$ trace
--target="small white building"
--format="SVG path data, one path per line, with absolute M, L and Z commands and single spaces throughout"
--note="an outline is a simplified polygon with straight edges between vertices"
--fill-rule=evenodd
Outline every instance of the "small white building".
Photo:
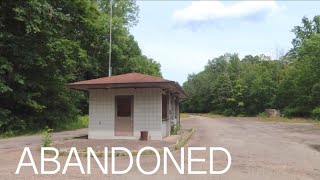
M 162 138 L 170 135 L 171 127 L 180 123 L 179 110 L 179 100 L 188 97 L 182 88 L 177 82 L 138 73 L 131 73 L 126 74 L 83 81 L 68 84 L 67 86 L 74 89 L 89 91 L 89 122 L 88 139 L 140 139 L 142 131 L 148 131 L 148 139 L 155 140 L 161 140 Z

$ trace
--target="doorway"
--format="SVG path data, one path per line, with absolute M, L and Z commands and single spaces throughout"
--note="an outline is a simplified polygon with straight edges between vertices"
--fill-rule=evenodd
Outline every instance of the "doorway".
M 132 136 L 133 134 L 133 96 L 116 96 L 115 99 L 115 116 L 116 114 L 115 121 L 115 136 Z

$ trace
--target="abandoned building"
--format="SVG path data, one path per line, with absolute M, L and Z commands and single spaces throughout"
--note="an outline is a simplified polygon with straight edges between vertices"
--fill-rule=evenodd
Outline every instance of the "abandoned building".
M 140 139 L 142 132 L 147 132 L 148 139 L 153 140 L 161 140 L 162 138 L 170 135 L 171 127 L 180 123 L 179 108 L 179 101 L 188 97 L 180 85 L 176 82 L 153 76 L 137 73 L 130 73 L 125 74 L 83 81 L 67 84 L 67 87 L 79 90 L 89 91 L 89 118 L 88 139 Z

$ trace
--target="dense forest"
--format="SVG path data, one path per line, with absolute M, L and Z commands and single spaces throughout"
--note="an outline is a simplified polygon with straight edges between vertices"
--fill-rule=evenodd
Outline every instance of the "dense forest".
M 0 5 L 0 132 L 13 131 L 22 131 L 30 129 L 40 129 L 45 127 L 54 128 L 61 126 L 66 122 L 76 120 L 78 114 L 87 114 L 87 93 L 66 89 L 65 83 L 106 76 L 108 72 L 109 27 L 110 13 L 110 0 L 104 0 L 1 0 Z M 159 63 L 143 55 L 135 39 L 129 32 L 129 28 L 137 24 L 139 9 L 134 0 L 121 1 L 113 0 L 112 47 L 112 58 L 113 74 L 119 74 L 131 72 L 139 72 L 157 76 L 161 76 Z
M 228 53 L 216 58 L 209 60 L 203 71 L 196 74 L 190 74 L 187 81 L 183 85 L 183 87 L 189 95 L 190 99 L 182 104 L 182 109 L 184 112 L 203 113 L 212 112 L 227 115 L 256 115 L 263 112 L 267 108 L 273 108 L 280 109 L 283 116 L 290 117 L 294 116 L 320 118 L 320 16 L 316 16 L 311 20 L 305 17 L 302 20 L 302 25 L 294 27 L 292 31 L 296 36 L 292 41 L 292 49 L 277 59 L 272 59 L 265 55 L 254 56 L 248 55 L 241 58 L 236 54 Z

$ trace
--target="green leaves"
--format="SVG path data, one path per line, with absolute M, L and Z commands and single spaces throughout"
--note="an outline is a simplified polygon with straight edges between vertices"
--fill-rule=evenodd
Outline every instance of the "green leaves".
M 320 107 L 317 107 L 313 109 L 311 113 L 313 118 L 318 119 L 320 119 Z
M 65 83 L 95 78 L 107 75 L 108 49 L 110 45 L 108 41 L 109 27 L 109 1 L 71 0 L 35 0 L 21 1 L 3 0 L 0 7 L 1 11 L 0 24 L 0 131 L 19 130 L 26 128 L 40 129 L 45 127 L 54 128 L 62 125 L 67 121 L 77 118 L 78 113 L 87 113 L 88 108 L 87 101 L 87 95 L 83 92 L 71 91 L 65 87 Z M 141 72 L 157 76 L 161 76 L 159 63 L 143 55 L 137 43 L 129 32 L 129 28 L 138 22 L 138 7 L 133 0 L 127 1 L 113 0 L 113 31 L 112 58 L 113 74 L 119 74 L 131 72 Z
M 227 115 L 239 115 L 243 114 L 254 115 L 258 114 L 268 108 L 274 108 L 281 109 L 284 115 L 289 117 L 296 116 L 311 116 L 319 119 L 320 94 L 320 16 L 315 16 L 312 21 L 304 17 L 302 20 L 302 26 L 295 26 L 293 31 L 297 37 L 292 41 L 294 47 L 286 56 L 282 57 L 278 60 L 273 60 L 269 57 L 264 55 L 255 56 L 249 55 L 245 56 L 241 61 L 236 54 L 227 53 L 224 55 L 210 60 L 203 71 L 197 74 L 191 74 L 183 86 L 191 98 L 182 105 L 182 110 L 189 112 L 208 112 L 210 111 Z
M 311 20 L 310 21 L 307 17 L 303 17 L 302 20 L 302 26 L 295 26 L 292 31 L 295 35 L 296 36 L 292 41 L 293 48 L 294 49 L 290 50 L 289 55 L 295 57 L 297 52 L 296 53 L 297 48 L 301 46 L 304 41 L 311 38 L 313 36 L 317 34 L 320 34 L 320 15 L 317 15 Z
M 245 56 L 241 61 L 237 55 L 228 53 L 224 55 L 209 61 L 204 71 L 200 72 L 199 74 L 193 75 L 193 78 L 184 83 L 184 87 L 191 97 L 190 100 L 183 104 L 183 110 L 188 111 L 206 112 L 210 111 L 227 115 L 239 115 L 246 114 L 253 115 L 263 111 L 267 108 L 277 108 L 275 101 L 277 89 L 279 85 L 279 77 L 281 73 L 283 65 L 283 61 L 273 61 L 268 57 L 264 55 L 256 56 Z M 200 107 L 200 109 L 193 106 L 193 102 L 198 102 L 194 98 L 201 100 L 197 107 Z M 198 87 L 202 87 L 196 92 L 190 92 L 191 89 L 197 89 Z M 199 79 L 197 84 L 193 83 L 194 79 Z M 208 78 L 202 80 L 198 78 L 203 76 Z M 205 89 L 209 87 L 209 92 Z
M 293 64 L 291 64 L 291 67 L 287 69 L 287 74 L 284 80 L 281 82 L 279 90 L 279 99 L 287 103 L 281 103 L 281 107 L 289 110 L 287 114 L 292 115 L 309 116 L 312 110 L 320 105 L 319 97 L 320 69 L 320 63 L 319 59 L 320 53 L 320 34 L 316 34 L 307 39 L 305 39 L 301 45 L 296 48 L 296 57 Z

